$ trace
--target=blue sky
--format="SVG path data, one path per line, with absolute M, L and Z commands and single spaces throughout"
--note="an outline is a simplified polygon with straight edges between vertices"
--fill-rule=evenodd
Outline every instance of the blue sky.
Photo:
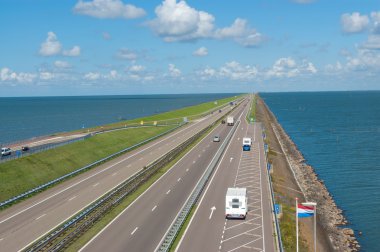
M 207 1 L 203 0 L 185 1 L 168 0 L 164 1 L 98 0 L 69 1 L 55 0 L 1 0 L 0 5 L 1 42 L 0 47 L 0 96 L 23 96 L 179 93 L 276 91 L 380 90 L 380 1 L 334 0 L 279 0 L 265 1 L 239 0 Z

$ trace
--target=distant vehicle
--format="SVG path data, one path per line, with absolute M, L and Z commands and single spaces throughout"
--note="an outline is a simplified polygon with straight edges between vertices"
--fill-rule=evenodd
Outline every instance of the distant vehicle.
M 220 109 L 219 112 L 220 113 L 223 111 Z
M 7 147 L 3 147 L 2 149 L 1 147 L 1 156 L 4 156 L 11 155 L 12 151 L 11 149 Z
M 227 125 L 229 126 L 233 126 L 234 124 L 234 118 L 232 116 L 228 116 L 227 119 Z
M 232 107 L 234 103 L 232 102 L 229 103 Z
M 30 148 L 27 146 L 22 146 L 21 149 L 24 153 L 25 152 L 29 150 Z
M 221 124 L 225 124 L 227 122 L 223 119 L 221 122 Z
M 244 137 L 243 140 L 243 151 L 250 151 L 252 143 L 252 139 L 247 137 Z
M 230 218 L 234 218 L 245 219 L 248 211 L 247 196 L 247 192 L 246 188 L 228 188 L 227 191 L 226 196 L 225 215 L 227 219 Z
M 214 136 L 213 141 L 214 142 L 220 142 L 220 137 L 218 136 Z

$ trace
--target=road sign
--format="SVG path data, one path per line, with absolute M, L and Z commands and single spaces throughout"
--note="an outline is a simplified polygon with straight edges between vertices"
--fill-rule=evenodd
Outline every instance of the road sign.
M 139 123 L 142 125 L 145 123 L 142 121 Z

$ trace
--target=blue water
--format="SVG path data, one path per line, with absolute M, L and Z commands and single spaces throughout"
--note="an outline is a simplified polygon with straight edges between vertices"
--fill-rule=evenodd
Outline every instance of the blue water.
M 319 177 L 323 180 L 340 208 L 344 210 L 344 213 L 354 230 L 363 232 L 363 236 L 357 237 L 364 251 L 380 251 L 380 107 L 380 91 L 369 91 L 367 92 L 326 92 L 304 93 L 264 93 L 260 94 L 290 136 L 303 154 L 309 164 L 313 166 Z
M 0 98 L 0 145 L 7 143 L 39 136 L 79 129 L 83 127 L 91 127 L 116 122 L 122 119 L 132 119 L 151 115 L 219 99 L 231 96 L 235 94 L 184 94 L 180 95 L 137 95 L 115 96 L 94 96 L 72 97 L 32 97 Z

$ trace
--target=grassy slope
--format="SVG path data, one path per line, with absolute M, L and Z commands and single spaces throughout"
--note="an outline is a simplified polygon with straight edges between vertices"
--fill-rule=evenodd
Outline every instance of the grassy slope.
M 61 176 L 114 153 L 165 131 L 169 130 L 169 127 L 148 127 L 146 128 L 136 128 L 111 132 L 97 135 L 86 140 L 67 145 L 61 147 L 0 164 L 0 201 L 2 201 Z
M 91 163 L 153 136 L 168 130 L 170 128 L 157 128 L 153 127 L 151 128 L 131 129 L 101 134 L 84 141 L 78 142 L 15 160 L 6 162 L 0 164 L 0 201 L 2 201 L 24 192 Z M 182 117 L 187 116 L 197 115 L 227 103 L 237 98 L 235 97 L 231 97 L 218 100 L 217 104 L 210 102 L 197 105 L 148 117 L 106 125 L 103 128 L 110 128 L 138 122 L 141 120 L 147 121 L 162 120 L 177 118 L 182 122 Z

